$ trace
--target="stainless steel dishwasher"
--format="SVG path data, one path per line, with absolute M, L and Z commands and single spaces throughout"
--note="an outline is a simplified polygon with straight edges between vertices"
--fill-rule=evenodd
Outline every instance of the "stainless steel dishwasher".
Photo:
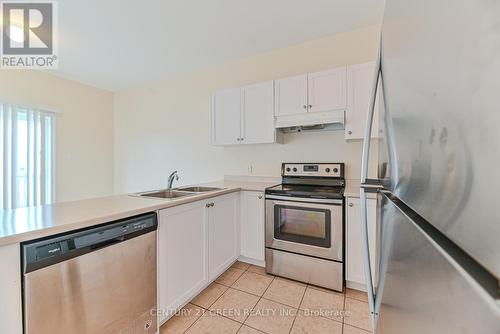
M 156 214 L 152 213 L 136 217 L 70 233 L 28 242 L 22 244 L 24 334 L 72 334 L 133 334 L 154 333 L 158 330 L 155 313 L 157 300 L 156 261 L 156 241 L 157 219 Z

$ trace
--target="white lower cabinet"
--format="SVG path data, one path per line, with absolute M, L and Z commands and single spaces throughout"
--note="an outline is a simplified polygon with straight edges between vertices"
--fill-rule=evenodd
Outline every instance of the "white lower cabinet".
M 214 198 L 208 203 L 209 248 L 209 280 L 214 280 L 228 268 L 239 256 L 239 242 L 240 238 L 239 219 L 239 197 L 237 193 L 230 194 Z
M 362 252 L 361 229 L 360 206 L 360 198 L 347 198 L 346 218 L 347 216 L 346 227 L 347 232 L 346 239 L 346 283 L 348 287 L 357 289 L 366 290 L 366 284 L 364 266 Z M 367 203 L 368 233 L 371 263 L 372 275 L 375 275 L 376 261 L 376 255 L 377 250 L 376 239 L 377 232 L 376 227 L 376 199 L 367 199 Z
M 240 220 L 241 228 L 241 256 L 246 260 L 255 264 L 263 265 L 265 260 L 265 238 L 264 195 L 262 192 L 250 191 L 241 191 L 241 198 Z
M 159 211 L 158 242 L 158 282 L 160 322 L 166 320 L 174 312 L 192 298 L 208 284 L 208 227 L 206 223 L 206 201 L 200 201 Z
M 159 322 L 162 323 L 193 298 L 236 260 L 239 254 L 239 193 L 233 193 L 166 209 L 159 211 L 158 242 L 158 296 Z

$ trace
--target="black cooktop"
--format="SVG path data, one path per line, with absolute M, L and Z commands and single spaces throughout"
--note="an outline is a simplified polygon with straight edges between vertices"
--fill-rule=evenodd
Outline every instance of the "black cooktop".
M 340 186 L 329 186 L 307 185 L 284 184 L 280 184 L 266 189 L 265 194 L 285 196 L 313 198 L 342 199 L 344 194 L 344 187 Z

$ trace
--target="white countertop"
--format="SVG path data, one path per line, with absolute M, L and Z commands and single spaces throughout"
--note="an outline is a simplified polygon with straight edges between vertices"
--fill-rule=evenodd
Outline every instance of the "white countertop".
M 256 182 L 245 180 L 230 179 L 225 181 L 212 182 L 201 184 L 205 186 L 212 186 L 222 188 L 222 190 L 174 199 L 147 198 L 129 195 L 120 195 L 91 199 L 57 203 L 49 205 L 31 207 L 0 211 L 0 246 L 26 241 L 112 221 L 183 204 L 242 190 L 257 191 L 264 191 L 265 188 L 277 184 L 273 182 Z
M 0 246 L 26 241 L 108 222 L 162 209 L 242 190 L 251 191 L 262 191 L 266 188 L 280 183 L 280 178 L 272 177 L 250 177 L 228 176 L 225 180 L 205 183 L 198 185 L 224 188 L 221 190 L 173 199 L 148 198 L 135 196 L 128 194 L 91 199 L 57 203 L 49 205 L 31 207 L 0 211 Z M 359 197 L 359 180 L 346 180 L 345 197 Z M 375 194 L 368 194 L 368 198 L 375 198 Z

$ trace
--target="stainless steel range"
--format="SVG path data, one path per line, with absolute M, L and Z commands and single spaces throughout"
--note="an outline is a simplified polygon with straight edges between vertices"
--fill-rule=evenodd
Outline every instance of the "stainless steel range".
M 266 189 L 265 195 L 266 201 L 266 272 L 273 274 L 343 292 L 344 280 L 344 184 L 344 163 L 283 163 L 282 168 L 282 184 Z

